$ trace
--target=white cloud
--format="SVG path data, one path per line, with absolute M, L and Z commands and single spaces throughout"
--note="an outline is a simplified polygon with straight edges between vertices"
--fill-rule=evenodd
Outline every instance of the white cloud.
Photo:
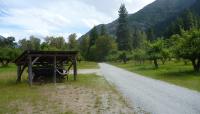
M 3 17 L 0 12 L 0 34 L 8 36 L 11 35 L 17 37 L 17 40 L 21 39 L 30 35 L 38 35 L 42 36 L 53 35 L 67 35 L 70 33 L 74 33 L 83 34 L 96 25 L 103 23 L 108 23 L 117 18 L 118 16 L 118 10 L 121 3 L 125 3 L 127 8 L 130 13 L 136 12 L 147 4 L 155 0 L 96 0 L 39 0 L 41 1 L 35 0 L 0 0 L 0 11 L 4 11 L 5 15 Z

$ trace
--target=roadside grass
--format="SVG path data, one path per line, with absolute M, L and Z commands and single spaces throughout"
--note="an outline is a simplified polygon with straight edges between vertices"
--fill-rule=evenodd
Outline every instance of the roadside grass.
M 77 62 L 78 66 L 78 69 L 95 69 L 99 68 L 98 64 L 96 62 L 82 61 L 81 62 Z
M 128 70 L 142 75 L 148 77 L 155 79 L 164 81 L 177 85 L 188 88 L 194 90 L 199 91 L 200 93 L 200 73 L 198 73 L 194 72 L 192 67 L 191 63 L 189 63 L 186 65 L 185 66 L 184 62 L 176 62 L 178 61 L 166 62 L 165 66 L 160 63 L 159 69 L 155 69 L 153 64 L 149 62 L 145 62 L 145 64 L 137 64 L 133 61 L 131 61 L 126 64 L 121 63 L 117 62 L 116 63 L 112 62 L 111 64 Z

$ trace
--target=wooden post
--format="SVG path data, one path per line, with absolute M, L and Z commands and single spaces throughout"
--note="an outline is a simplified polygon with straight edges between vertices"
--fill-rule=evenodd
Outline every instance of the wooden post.
M 54 56 L 54 73 L 53 77 L 53 81 L 56 85 L 56 56 Z
M 28 73 L 29 77 L 28 75 L 29 79 L 29 85 L 32 86 L 32 79 L 33 81 L 32 72 L 32 57 L 30 56 L 28 56 Z
M 76 80 L 77 76 L 77 62 L 76 57 L 74 57 L 73 62 L 73 68 L 74 76 L 74 80 Z
M 16 80 L 17 84 L 19 82 L 21 82 L 21 74 L 20 76 L 21 72 L 21 65 L 18 65 L 17 68 L 17 82 Z

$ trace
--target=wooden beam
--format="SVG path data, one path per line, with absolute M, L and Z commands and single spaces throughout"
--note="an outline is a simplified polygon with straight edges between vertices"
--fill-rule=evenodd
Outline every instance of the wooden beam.
M 32 86 L 32 79 L 33 81 L 32 72 L 32 57 L 30 56 L 28 56 L 28 75 L 29 81 L 29 85 Z
M 37 62 L 37 60 L 41 57 L 37 57 L 33 60 L 32 65 L 36 64 L 34 63 Z
M 56 85 L 56 56 L 54 56 L 54 73 L 53 77 L 53 81 Z
M 16 80 L 17 84 L 19 82 L 21 82 L 21 78 L 20 74 L 21 70 L 21 65 L 18 65 L 17 68 L 17 82 Z
M 76 57 L 74 57 L 73 62 L 73 68 L 74 76 L 74 80 L 76 80 L 77 76 L 77 62 Z

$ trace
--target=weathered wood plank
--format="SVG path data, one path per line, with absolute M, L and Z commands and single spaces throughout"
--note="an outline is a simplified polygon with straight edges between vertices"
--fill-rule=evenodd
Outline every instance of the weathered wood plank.
M 54 73 L 53 77 L 53 81 L 56 85 L 56 56 L 54 56 Z
M 15 82 L 19 83 L 17 82 L 21 82 L 21 74 L 20 76 L 21 72 L 21 66 L 19 64 L 17 67 L 17 81 Z
M 33 81 L 32 72 L 32 57 L 30 56 L 28 56 L 28 73 L 29 81 L 29 85 L 32 86 L 32 79 Z
M 74 57 L 73 62 L 73 68 L 74 76 L 74 80 L 78 79 L 77 78 L 77 62 L 76 57 Z

